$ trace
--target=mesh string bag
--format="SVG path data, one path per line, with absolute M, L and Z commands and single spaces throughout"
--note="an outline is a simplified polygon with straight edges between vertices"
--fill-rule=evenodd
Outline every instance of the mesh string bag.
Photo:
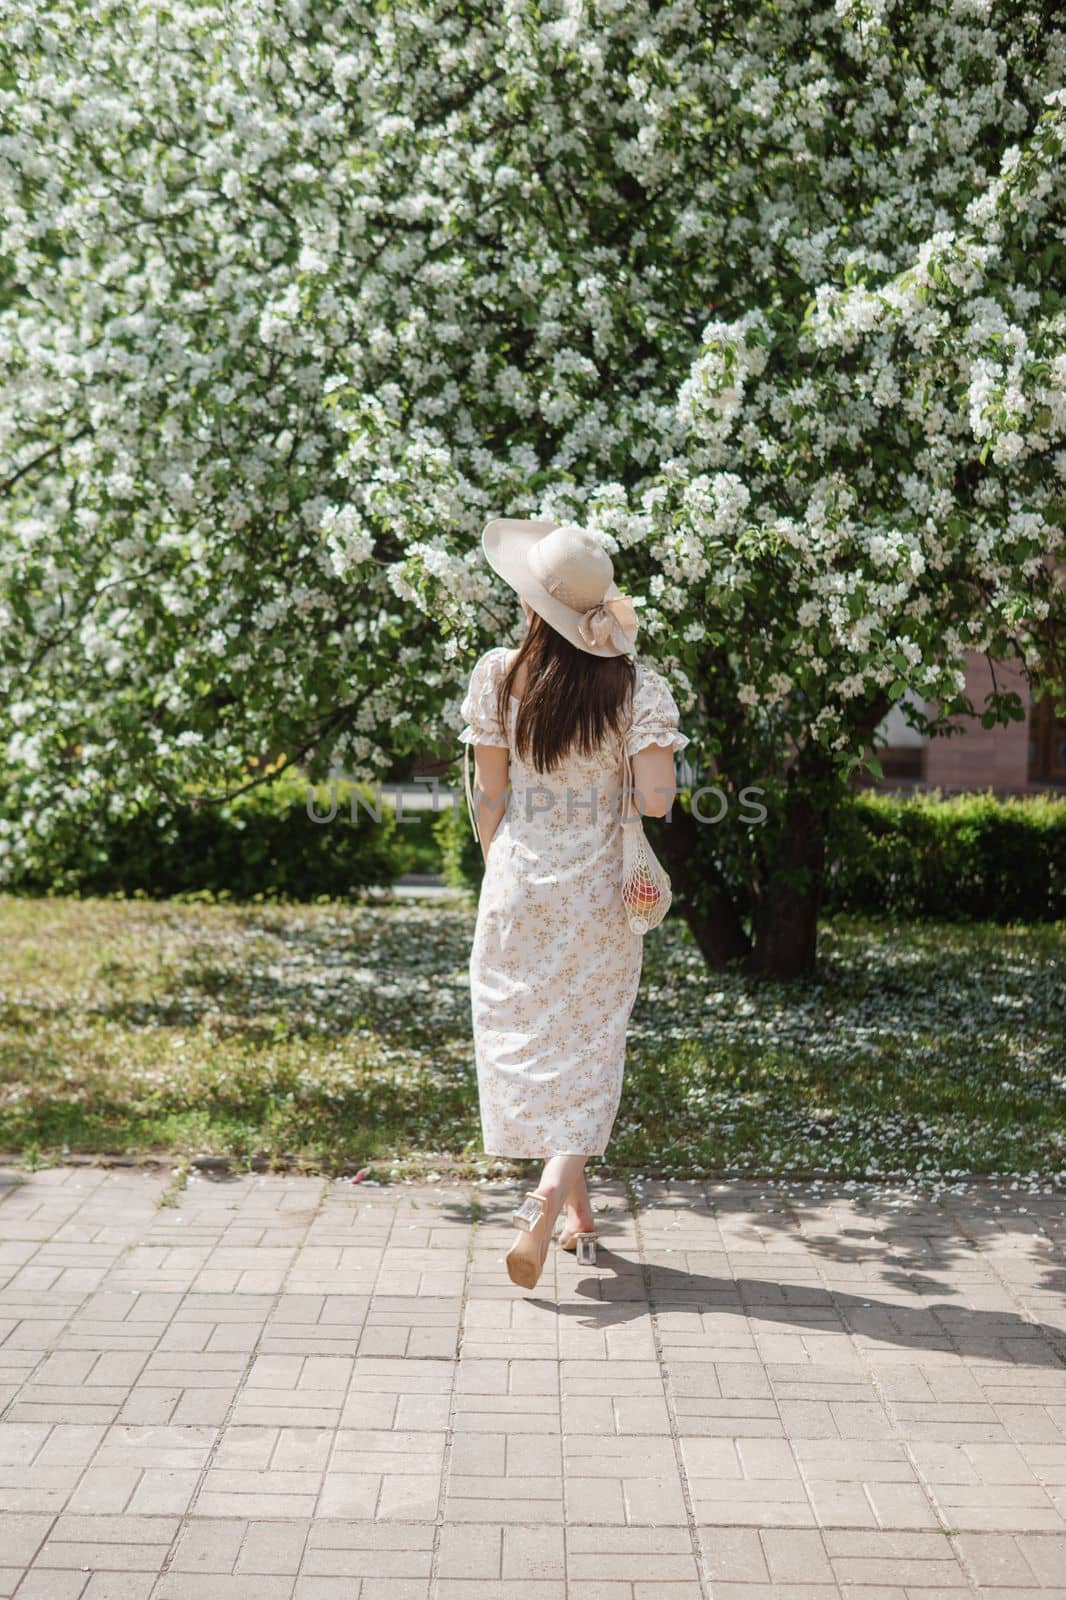
M 652 849 L 645 835 L 641 815 L 635 804 L 632 769 L 628 751 L 624 745 L 626 784 L 622 807 L 623 847 L 622 899 L 631 931 L 642 936 L 658 926 L 667 914 L 672 898 L 671 880 Z

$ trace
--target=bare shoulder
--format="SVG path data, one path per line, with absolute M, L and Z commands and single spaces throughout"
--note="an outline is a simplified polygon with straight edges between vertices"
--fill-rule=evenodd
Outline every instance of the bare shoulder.
M 517 649 L 502 647 L 501 660 L 501 670 L 505 673 L 510 670 L 517 660 L 519 653 Z M 515 699 L 521 699 L 525 691 L 527 676 L 527 668 L 523 667 L 513 686 Z

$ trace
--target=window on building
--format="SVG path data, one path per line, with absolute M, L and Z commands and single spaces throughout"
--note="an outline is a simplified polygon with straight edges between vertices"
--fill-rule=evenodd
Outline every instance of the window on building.
M 885 778 L 909 779 L 919 781 L 924 778 L 925 756 L 925 747 L 886 747 L 876 751 Z
M 923 712 L 927 709 L 924 701 L 911 691 L 907 691 L 900 701 L 896 702 L 878 726 L 874 753 L 881 764 L 885 780 L 904 780 L 918 782 L 924 781 L 927 738 L 907 721 L 906 707 L 912 704 Z

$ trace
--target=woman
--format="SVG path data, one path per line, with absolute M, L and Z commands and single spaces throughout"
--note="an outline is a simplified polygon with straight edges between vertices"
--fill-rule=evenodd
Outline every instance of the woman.
M 470 960 L 472 1017 L 484 1150 L 491 1155 L 545 1159 L 541 1181 L 512 1216 L 518 1232 L 506 1259 L 510 1277 L 525 1289 L 536 1286 L 559 1212 L 567 1211 L 560 1244 L 593 1261 L 595 1233 L 583 1168 L 589 1156 L 605 1153 L 621 1094 L 627 1027 L 639 983 L 643 951 L 642 936 L 631 931 L 621 902 L 623 741 L 632 760 L 634 802 L 645 815 L 665 816 L 675 793 L 674 753 L 691 742 L 678 731 L 679 712 L 664 677 L 634 656 L 637 614 L 614 584 L 611 559 L 596 537 L 573 525 L 499 518 L 487 525 L 481 542 L 488 562 L 520 595 L 528 627 L 518 650 L 495 646 L 475 663 L 461 711 L 467 723 L 458 737 L 474 748 L 476 801 L 471 796 L 485 867 Z

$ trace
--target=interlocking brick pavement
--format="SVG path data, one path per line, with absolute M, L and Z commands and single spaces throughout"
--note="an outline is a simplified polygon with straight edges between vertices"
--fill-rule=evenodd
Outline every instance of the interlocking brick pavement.
M 532 1295 L 511 1286 L 502 1263 L 518 1186 L 365 1185 L 283 1176 L 196 1177 L 174 1198 L 165 1177 L 132 1170 L 0 1171 L 0 1596 L 28 1600 L 834 1600 L 1066 1599 L 1066 1199 L 976 1186 L 928 1197 L 866 1186 L 738 1183 L 599 1185 L 600 1264 L 590 1269 L 557 1249 Z

